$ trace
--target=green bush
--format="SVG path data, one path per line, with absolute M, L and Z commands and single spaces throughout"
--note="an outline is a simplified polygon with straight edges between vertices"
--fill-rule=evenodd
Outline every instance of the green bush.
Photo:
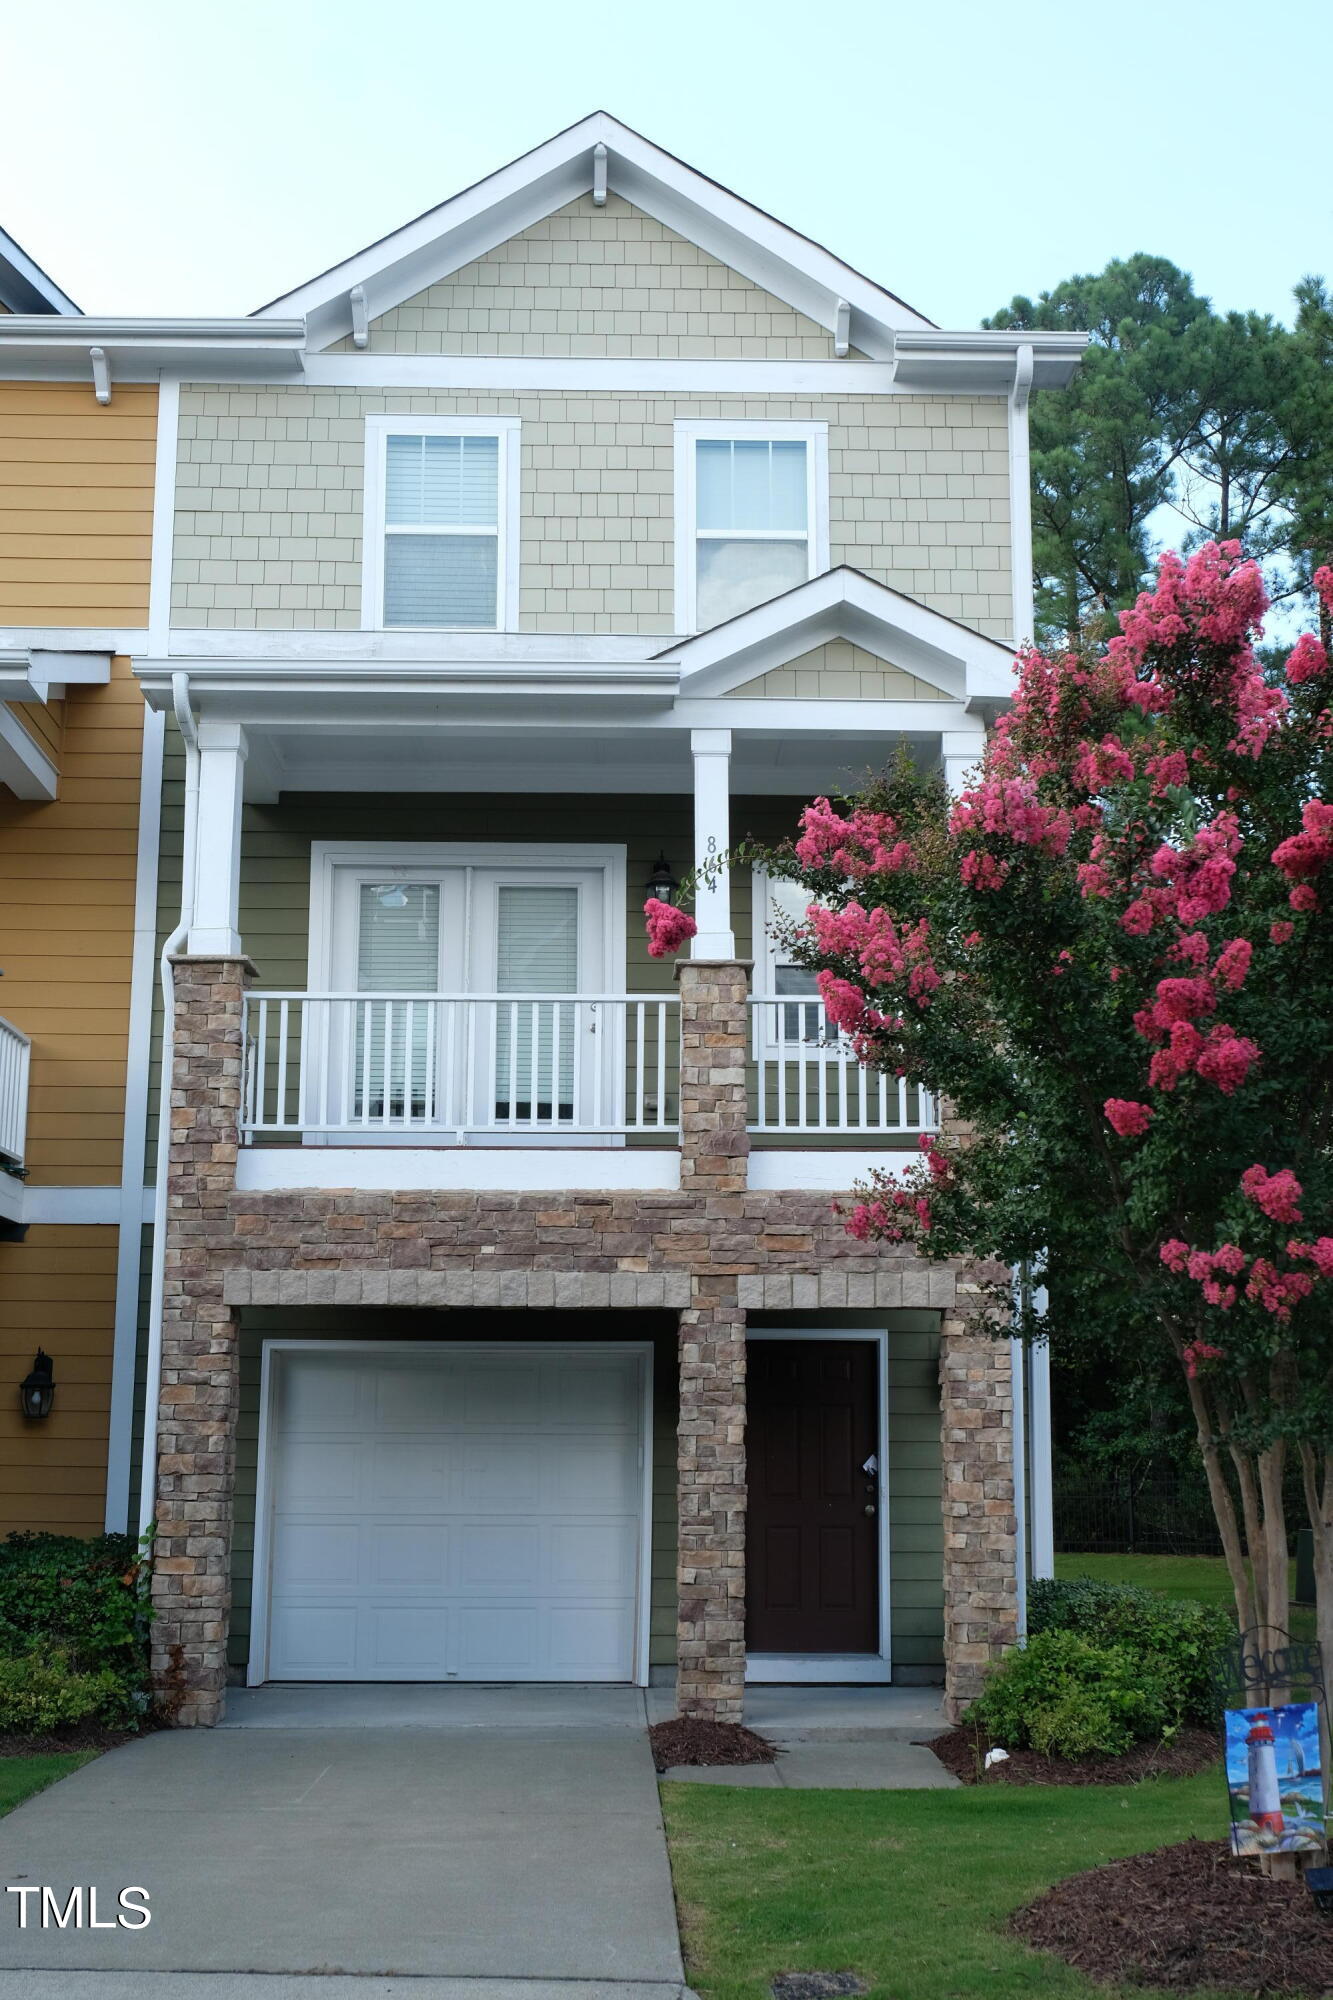
M 1131 1586 L 1105 1583 L 1087 1578 L 1035 1580 L 1028 1589 L 1028 1635 L 1060 1631 L 1075 1632 L 1096 1644 L 1123 1648 L 1164 1680 L 1174 1708 L 1184 1721 L 1207 1727 L 1217 1723 L 1219 1706 L 1214 1685 L 1215 1663 L 1235 1637 L 1235 1623 L 1224 1609 Z
M 92 1714 L 112 1727 L 133 1727 L 149 1701 L 148 1644 L 149 1613 L 139 1548 L 130 1536 L 108 1535 L 86 1539 L 48 1534 L 19 1534 L 0 1544 L 0 1664 L 18 1688 L 27 1687 L 45 1661 L 77 1705 L 94 1686 L 99 1690 L 92 1708 L 66 1720 L 85 1719 Z M 2 1719 L 0 1729 L 52 1728 L 52 1720 L 37 1724 Z
M 126 1715 L 125 1689 L 115 1673 L 107 1667 L 87 1674 L 73 1671 L 65 1654 L 30 1654 L 0 1660 L 0 1730 L 29 1735 L 44 1735 L 62 1728 L 95 1720 L 123 1726 L 133 1719 Z
M 997 1744 L 1009 1749 L 1030 1747 L 1048 1756 L 1069 1758 L 1122 1754 L 1136 1743 L 1162 1735 L 1174 1717 L 1164 1681 L 1123 1647 L 1096 1645 L 1075 1632 L 1051 1631 L 1029 1639 L 1025 1646 L 1014 1649 L 992 1670 L 982 1694 L 969 1711 L 968 1722 L 980 1724 Z

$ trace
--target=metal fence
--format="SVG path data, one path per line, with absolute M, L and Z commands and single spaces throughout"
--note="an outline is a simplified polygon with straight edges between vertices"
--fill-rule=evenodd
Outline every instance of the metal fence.
M 1095 1477 L 1057 1477 L 1054 1483 L 1055 1548 L 1058 1552 L 1193 1555 L 1220 1555 L 1222 1551 L 1206 1487 L 1199 1482 L 1166 1475 L 1118 1473 Z

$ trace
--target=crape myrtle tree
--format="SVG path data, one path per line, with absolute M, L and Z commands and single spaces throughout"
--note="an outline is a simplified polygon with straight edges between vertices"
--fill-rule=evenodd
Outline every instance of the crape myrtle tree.
M 796 841 L 761 858 L 812 896 L 793 949 L 816 974 L 826 1010 L 863 1062 L 943 1094 L 951 1115 L 902 1177 L 877 1176 L 846 1221 L 858 1238 L 912 1241 L 925 1256 L 1024 1263 L 1049 1296 L 1044 1319 L 1002 1284 L 980 1295 L 993 1329 L 1066 1348 L 1094 1332 L 1130 1358 L 1160 1342 L 1185 1385 L 1242 1625 L 1276 1634 L 1290 1623 L 1284 1468 L 1295 1459 L 1315 1540 L 1319 1635 L 1333 1660 L 1333 803 L 1333 668 L 1317 638 L 1303 634 L 1280 668 L 1263 668 L 1254 650 L 1267 600 L 1259 571 L 1234 542 L 1161 558 L 1156 587 L 1120 616 L 1121 633 L 1092 654 L 1020 654 L 1015 694 L 968 789 L 950 800 L 940 779 L 903 762 L 839 809 L 822 798 L 806 809 Z M 676 949 L 690 919 L 656 913 L 656 949 Z M 1323 602 L 1333 602 L 1333 572 L 1315 577 Z

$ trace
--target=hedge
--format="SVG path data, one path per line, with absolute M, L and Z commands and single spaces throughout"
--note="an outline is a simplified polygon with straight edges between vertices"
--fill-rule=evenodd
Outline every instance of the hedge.
M 1235 1640 L 1235 1623 L 1225 1609 L 1186 1599 L 1175 1599 L 1135 1586 L 1112 1584 L 1086 1578 L 1033 1580 L 1028 1594 L 1028 1630 L 1031 1635 L 1055 1631 L 1074 1632 L 1097 1645 L 1121 1648 L 1141 1661 L 1149 1674 L 1162 1674 L 1184 1720 L 1206 1727 L 1218 1724 L 1220 1705 L 1216 1688 L 1216 1670 L 1221 1655 Z
M 87 1538 L 40 1533 L 12 1535 L 0 1545 L 0 1659 L 15 1660 L 40 1653 L 73 1678 L 95 1677 L 106 1695 L 99 1705 L 100 1719 L 121 1727 L 147 1708 L 149 1699 L 148 1628 L 151 1616 L 144 1587 L 145 1568 L 137 1542 L 122 1534 Z

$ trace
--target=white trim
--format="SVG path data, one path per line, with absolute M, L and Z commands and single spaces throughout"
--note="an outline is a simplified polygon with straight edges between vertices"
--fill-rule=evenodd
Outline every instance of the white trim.
M 171 605 L 174 557 L 175 498 L 179 436 L 180 382 L 166 377 L 159 385 L 156 435 L 147 646 L 154 653 L 165 654 L 170 647 Z
M 876 1653 L 859 1655 L 821 1655 L 757 1654 L 746 1651 L 746 1683 L 799 1681 L 809 1683 L 872 1682 L 882 1684 L 892 1681 L 890 1482 L 889 1475 L 889 1328 L 868 1329 L 819 1327 L 774 1329 L 751 1323 L 747 1328 L 747 1340 L 804 1341 L 854 1341 L 875 1343 L 877 1351 L 878 1399 L 878 1515 L 879 1648 Z
M 129 1524 L 134 1379 L 139 1327 L 147 1127 L 156 946 L 158 880 L 165 717 L 145 706 L 142 738 L 133 934 L 113 1342 L 109 1411 L 105 1525 L 108 1532 L 125 1532 Z
M 650 1341 L 581 1342 L 577 1341 L 380 1341 L 275 1337 L 262 1340 L 259 1437 L 256 1482 L 255 1542 L 251 1602 L 251 1646 L 247 1668 L 247 1686 L 263 1685 L 267 1678 L 269 1609 L 271 1598 L 271 1428 L 274 1355 L 292 1352 L 362 1352 L 371 1354 L 437 1352 L 601 1354 L 614 1353 L 638 1356 L 640 1372 L 641 1513 L 635 1619 L 635 1654 L 632 1686 L 648 1686 L 652 1559 L 652 1476 L 654 1343 Z
M 1054 1547 L 1051 1382 L 1051 1359 L 1049 1343 L 1043 1342 L 1030 1349 L 1029 1406 L 1030 1455 L 1029 1459 L 1031 1538 L 1030 1575 L 1034 1580 L 1054 1577 Z M 1044 1311 L 1045 1288 L 1038 1288 L 1034 1298 L 1044 1301 L 1039 1310 Z
M 889 1143 L 878 1149 L 855 1148 L 810 1150 L 806 1151 L 776 1147 L 758 1147 L 753 1144 L 748 1157 L 748 1190 L 753 1191 L 799 1191 L 846 1194 L 873 1172 L 899 1174 L 921 1156 L 918 1151 Z
M 58 315 L 80 316 L 80 310 L 74 303 L 6 231 L 0 228 L 0 298 L 10 314 L 30 310 L 35 303 Z
M 27 801 L 52 802 L 58 795 L 59 771 L 18 717 L 0 699 L 0 784 L 5 784 L 20 799 Z
M 149 634 L 147 628 L 36 626 L 0 626 L 0 650 L 25 652 L 31 649 L 83 653 L 108 653 L 112 655 L 142 654 L 148 648 Z
M 429 1148 L 330 1146 L 245 1146 L 238 1154 L 235 1185 L 239 1192 L 331 1188 L 369 1190 L 412 1188 L 440 1191 L 555 1191 L 579 1189 L 677 1192 L 681 1183 L 679 1149 L 577 1146 L 567 1141 L 547 1147 L 466 1146 Z
M 690 167 L 601 110 L 580 121 L 413 221 L 259 310 L 257 321 L 281 314 L 304 314 L 312 348 L 330 343 L 351 331 L 349 289 L 363 284 L 372 320 L 596 187 L 596 146 L 605 145 L 608 188 L 832 332 L 843 299 L 851 306 L 851 343 L 874 358 L 890 357 L 897 328 L 929 329 L 929 320 L 822 248 Z
M 676 420 L 673 425 L 675 544 L 675 623 L 678 633 L 696 633 L 697 532 L 696 521 L 696 445 L 701 440 L 805 443 L 807 451 L 807 581 L 828 569 L 830 526 L 827 422 L 791 422 L 739 419 L 731 420 Z
M 1014 382 L 1008 400 L 1008 447 L 1013 640 L 1016 647 L 1032 640 L 1034 615 L 1031 484 L 1029 434 L 1029 402 L 1034 373 L 1034 355 L 1030 341 L 1019 345 L 1015 361 Z
M 1023 1341 L 1010 1337 L 1012 1468 L 1016 1525 L 1015 1545 L 1016 1632 L 1020 1641 L 1026 1640 L 1027 1631 L 1028 1534 L 1027 1383 Z
M 383 611 L 385 512 L 385 457 L 389 435 L 494 437 L 497 442 L 497 624 L 480 630 L 515 631 L 519 621 L 519 598 L 521 421 L 516 417 L 374 412 L 366 415 L 361 602 L 361 623 L 363 631 L 420 631 L 434 628 L 385 626 Z M 471 628 L 447 627 L 450 633 Z
M 117 1225 L 121 1220 L 122 1189 L 115 1185 L 36 1186 L 26 1182 L 23 1186 L 22 1222 L 29 1225 L 80 1226 Z M 141 1186 L 138 1198 L 140 1216 L 142 1212 L 143 1192 Z
M 657 392 L 680 398 L 703 394 L 838 396 L 842 399 L 922 393 L 897 386 L 892 362 L 812 360 L 716 359 L 610 355 L 602 356 L 395 354 L 381 352 L 364 355 L 308 353 L 304 361 L 304 381 L 308 387 L 353 388 L 371 393 L 382 390 L 493 391 L 499 392 L 573 390 L 614 396 Z M 1004 394 L 1002 385 L 987 392 L 998 397 Z

